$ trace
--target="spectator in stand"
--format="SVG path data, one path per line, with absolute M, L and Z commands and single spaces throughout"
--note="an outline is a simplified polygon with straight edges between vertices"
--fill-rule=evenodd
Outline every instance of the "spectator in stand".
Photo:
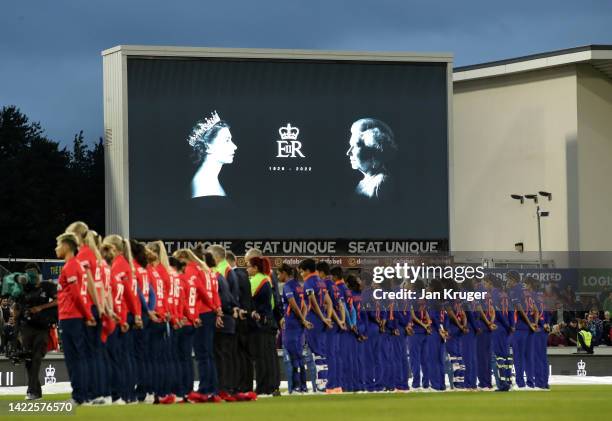
M 593 345 L 593 338 L 591 333 L 587 327 L 587 321 L 582 318 L 579 322 L 579 329 L 577 338 L 578 340 L 580 350 L 587 352 L 589 354 L 594 354 Z
M 567 341 L 565 337 L 562 333 L 559 324 L 555 324 L 554 326 L 553 324 L 552 330 L 548 337 L 548 341 L 547 345 L 550 346 L 554 347 L 559 346 L 565 346 L 567 345 Z
M 611 291 L 605 300 L 604 299 L 602 311 L 612 313 L 612 293 Z
M 602 343 L 608 346 L 612 346 L 612 322 L 610 318 L 610 310 L 609 312 L 608 310 L 604 312 L 603 329 Z
M 603 322 L 599 317 L 599 313 L 597 309 L 593 307 L 588 315 L 586 328 L 591 333 L 592 337 L 592 345 L 596 346 L 600 345 L 603 334 Z
M 553 285 L 549 283 L 544 287 L 543 298 L 544 306 L 545 308 L 550 309 L 556 308 L 556 304 L 558 300 L 556 291 L 553 287 Z
M 0 315 L 0 354 L 4 354 L 6 350 L 6 343 L 7 341 L 5 333 L 5 325 L 6 327 L 11 316 L 11 312 L 9 300 L 8 298 L 3 298 L 0 305 L 0 309 L 2 313 Z
M 565 302 L 568 304 L 569 308 L 574 308 L 575 301 L 576 297 L 576 295 L 571 285 L 567 285 L 566 289 L 562 292 L 562 296 Z
M 576 319 L 572 319 L 562 332 L 566 339 L 566 342 L 568 346 L 576 346 L 578 345 L 577 338 L 578 326 L 577 321 Z

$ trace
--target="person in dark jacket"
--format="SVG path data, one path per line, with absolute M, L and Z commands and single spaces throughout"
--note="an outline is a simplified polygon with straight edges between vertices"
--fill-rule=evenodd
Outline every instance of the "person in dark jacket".
M 237 371 L 237 389 L 239 393 L 248 394 L 254 394 L 253 389 L 253 384 L 254 376 L 253 365 L 254 359 L 252 354 L 250 345 L 251 327 L 251 320 L 244 315 L 250 315 L 254 309 L 249 278 L 248 274 L 244 268 L 238 268 L 236 265 L 236 256 L 230 251 L 226 251 L 226 258 L 236 277 L 239 293 L 239 306 L 242 311 L 236 321 L 236 338 L 237 336 L 236 354 L 234 360 Z
M 280 371 L 276 349 L 276 340 L 277 326 L 274 318 L 273 309 L 272 283 L 270 277 L 266 274 L 270 273 L 270 265 L 268 259 L 261 257 L 254 257 L 248 260 L 247 265 L 254 305 L 254 309 L 251 314 L 252 319 L 256 322 L 257 328 L 255 332 L 256 353 L 255 358 L 256 394 L 265 394 L 279 396 L 279 383 Z
M 238 392 L 236 365 L 234 363 L 234 357 L 236 353 L 236 320 L 239 311 L 238 302 L 238 297 L 233 294 L 227 278 L 221 273 L 218 274 L 218 293 L 220 298 L 223 315 L 222 317 L 223 325 L 216 327 L 214 342 L 214 352 L 216 364 L 218 372 L 219 388 L 219 397 L 226 401 L 231 402 L 238 400 L 247 400 L 242 396 L 237 394 Z M 218 267 L 214 255 L 210 252 L 206 252 L 204 255 L 206 263 L 209 267 L 217 269 Z M 224 271 L 226 273 L 231 272 L 231 268 L 228 272 Z
M 58 315 L 57 308 L 57 286 L 52 282 L 42 282 L 40 270 L 35 263 L 28 263 L 25 269 L 27 276 L 23 287 L 24 293 L 18 300 L 16 304 L 16 318 L 20 327 L 21 337 L 25 358 L 25 364 L 27 372 L 28 384 L 26 399 L 30 400 L 42 398 L 42 390 L 40 382 L 40 370 L 43 359 L 46 353 L 50 327 L 57 322 Z

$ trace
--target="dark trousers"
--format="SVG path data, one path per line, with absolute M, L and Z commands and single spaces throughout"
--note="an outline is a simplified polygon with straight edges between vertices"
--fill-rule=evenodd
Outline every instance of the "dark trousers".
M 534 340 L 533 349 L 532 349 L 534 365 L 535 387 L 549 389 L 549 384 L 548 380 L 549 374 L 549 368 L 547 356 L 547 343 L 548 333 L 541 327 L 540 331 L 533 333 Z
M 124 357 L 120 339 L 120 328 L 117 326 L 113 332 L 108 337 L 106 345 L 108 360 L 111 369 L 110 384 L 111 395 L 113 400 L 116 400 L 120 398 L 122 393 L 125 388 L 125 373 L 122 366 Z
M 271 394 L 279 387 L 280 379 L 280 371 L 276 349 L 275 332 L 263 330 L 254 333 L 255 346 L 256 346 L 255 362 L 256 394 Z
M 120 334 L 123 348 L 123 352 L 125 356 L 124 365 L 123 365 L 126 375 L 126 380 L 124 392 L 124 399 L 127 402 L 136 401 L 136 371 L 134 355 L 134 345 L 133 338 L 134 330 L 132 330 L 133 325 L 130 325 L 130 330 Z
M 164 322 L 151 322 L 149 335 L 150 353 L 150 357 L 152 361 L 152 388 L 154 393 L 158 396 L 166 396 L 170 391 L 168 376 L 173 374 L 169 372 L 167 362 L 167 324 Z
M 136 389 L 137 399 L 141 401 L 145 398 L 147 393 L 153 393 L 152 382 L 152 366 L 150 356 L 147 355 L 150 349 L 149 345 L 150 319 L 143 314 L 143 328 L 135 330 L 133 333 L 134 357 L 135 362 L 137 386 Z
M 133 345 L 131 339 L 132 339 L 130 331 L 122 333 L 118 326 L 113 333 L 108 337 L 107 344 L 107 348 L 109 360 L 111 367 L 111 395 L 113 400 L 122 399 L 127 402 L 133 400 L 135 396 L 134 380 L 135 374 L 132 364 L 132 360 L 129 355 L 131 353 Z
M 195 329 L 191 326 L 184 326 L 177 332 L 178 339 L 177 348 L 178 360 L 181 367 L 181 376 L 177 396 L 183 397 L 193 390 L 194 380 L 194 375 L 192 358 L 193 342 Z
M 43 396 L 40 381 L 40 368 L 47 349 L 49 331 L 47 328 L 43 329 L 31 326 L 27 323 L 22 326 L 21 331 L 22 344 L 25 352 L 30 353 L 30 359 L 26 360 L 25 364 L 28 378 L 28 386 L 27 393 L 39 396 Z
M 464 374 L 464 387 L 467 389 L 476 389 L 477 385 L 477 363 L 478 365 L 477 356 L 477 342 L 476 335 L 471 329 L 469 332 L 462 335 L 460 345 L 461 355 L 465 369 Z
M 431 387 L 432 389 L 441 391 L 445 389 L 444 371 L 445 363 L 444 359 L 445 355 L 444 343 L 439 333 L 434 331 L 429 335 L 426 336 L 426 363 L 429 367 L 427 369 Z
M 301 391 L 306 389 L 307 376 L 303 359 L 304 335 L 304 329 L 300 327 L 298 328 L 285 328 L 282 335 L 283 345 L 289 358 L 291 371 L 286 374 L 291 377 L 291 385 L 290 392 L 294 390 Z
M 412 370 L 412 388 L 429 387 L 429 379 L 426 361 L 427 357 L 426 352 L 426 345 L 427 335 L 424 333 L 416 333 L 409 338 L 410 366 Z
M 478 386 L 482 388 L 492 388 L 492 383 L 491 379 L 492 369 L 491 362 L 492 358 L 491 337 L 491 333 L 488 329 L 484 328 L 482 332 L 478 335 L 476 340 L 477 346 L 477 357 L 478 363 L 477 370 Z
M 168 367 L 172 375 L 168 376 L 170 392 L 180 397 L 183 392 L 182 389 L 181 383 L 183 367 L 179 362 L 178 353 L 178 348 L 179 338 L 178 329 L 170 328 L 167 343 Z
M 89 401 L 99 397 L 104 396 L 104 392 L 109 388 L 105 385 L 108 381 L 104 364 L 104 352 L 101 339 L 101 332 L 102 326 L 98 311 L 96 306 L 92 306 L 91 310 L 97 323 L 94 327 L 86 327 L 86 331 L 87 335 L 86 340 L 87 376 L 87 394 Z
M 492 340 L 492 351 L 495 358 L 495 369 L 497 373 L 496 382 L 498 390 L 509 390 L 512 382 L 511 378 L 512 374 L 511 367 L 512 369 L 512 360 L 510 356 L 509 345 L 509 337 L 505 328 L 498 326 L 498 329 L 492 332 L 491 336 Z
M 83 318 L 72 318 L 59 321 L 62 342 L 65 360 L 72 388 L 72 398 L 78 403 L 82 403 L 86 401 L 87 397 L 87 392 L 86 379 L 87 373 L 85 344 L 86 338 L 85 324 Z
M 515 369 L 516 383 L 519 388 L 525 387 L 526 383 L 526 376 L 529 380 L 529 370 L 531 367 L 528 359 L 530 355 L 528 351 L 528 339 L 530 335 L 530 331 L 526 330 L 516 330 L 512 336 L 512 348 L 513 360 Z
M 234 359 L 236 354 L 237 344 L 237 339 L 235 334 L 228 333 L 216 332 L 214 340 L 214 349 L 216 366 L 218 371 L 219 386 L 219 390 L 232 394 L 236 392 L 238 388 L 238 373 Z
M 448 353 L 452 371 L 452 384 L 455 389 L 463 389 L 464 385 L 465 367 L 461 350 L 462 331 L 457 328 L 452 328 L 451 326 L 450 335 L 445 345 L 447 353 Z
M 235 362 L 237 370 L 238 391 L 244 393 L 248 392 L 253 390 L 253 381 L 254 377 L 253 368 L 253 358 L 251 352 L 250 341 L 250 333 L 249 322 L 246 320 L 237 320 L 237 346 Z
M 212 312 L 203 313 L 199 315 L 200 319 L 202 323 L 200 327 L 196 329 L 194 337 L 194 350 L 198 366 L 199 382 L 198 392 L 204 394 L 216 394 L 218 391 L 218 381 L 216 365 L 214 357 L 214 344 L 215 324 L 216 314 Z

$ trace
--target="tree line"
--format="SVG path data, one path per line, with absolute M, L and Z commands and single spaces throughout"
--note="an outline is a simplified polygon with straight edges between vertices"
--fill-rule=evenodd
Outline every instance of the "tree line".
M 72 148 L 60 147 L 59 143 L 47 137 L 40 124 L 32 121 L 15 106 L 5 106 L 0 109 L 0 257 L 31 258 L 54 258 L 55 237 L 65 230 L 68 224 L 76 220 L 83 220 L 94 230 L 104 234 L 104 155 L 103 142 L 101 138 L 91 146 L 86 143 L 82 131 L 74 136 Z

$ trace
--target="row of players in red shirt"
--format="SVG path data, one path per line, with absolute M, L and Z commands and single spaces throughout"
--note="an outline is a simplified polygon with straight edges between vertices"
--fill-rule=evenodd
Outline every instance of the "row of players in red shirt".
M 171 267 L 167 268 L 160 263 L 142 268 L 137 262 L 133 261 L 134 272 L 124 255 L 117 255 L 110 264 L 105 260 L 97 260 L 91 248 L 86 245 L 82 245 L 75 256 L 67 260 L 60 275 L 58 297 L 59 319 L 83 318 L 90 323 L 96 323 L 90 308 L 95 303 L 102 315 L 108 316 L 123 329 L 128 329 L 128 313 L 133 314 L 137 325 L 141 314 L 141 307 L 137 294 L 139 287 L 148 305 L 150 295 L 149 290 L 153 289 L 156 301 L 154 313 L 150 314 L 153 319 L 165 318 L 173 325 L 198 325 L 198 314 L 210 311 L 218 311 L 221 305 L 218 293 L 217 279 L 214 272 L 205 270 L 195 262 L 187 263 L 184 274 L 179 274 Z M 87 271 L 92 272 L 96 297 L 89 295 L 87 287 Z M 109 325 L 109 331 L 115 326 Z
M 216 327 L 223 327 L 221 304 L 218 289 L 218 274 L 200 260 L 189 249 L 175 252 L 175 258 L 184 265 L 180 274 L 170 265 L 162 242 L 149 243 L 144 249 L 146 256 L 145 260 L 132 258 L 130 243 L 116 234 L 108 236 L 102 240 L 82 222 L 70 225 L 67 232 L 58 237 L 57 256 L 66 260 L 58 281 L 58 311 L 65 357 L 73 390 L 74 402 L 110 403 L 118 400 L 116 393 L 112 392 L 113 399 L 99 388 L 93 393 L 85 390 L 95 378 L 88 379 L 86 373 L 96 378 L 96 370 L 89 368 L 85 358 L 95 360 L 94 356 L 81 354 L 80 348 L 85 345 L 79 342 L 79 335 L 85 336 L 94 330 L 103 343 L 108 340 L 113 349 L 117 334 L 125 335 L 131 329 L 143 329 L 143 319 L 169 324 L 174 329 L 190 326 L 199 327 L 202 323 L 201 314 L 216 314 Z M 113 385 L 114 390 L 124 390 L 122 399 L 128 403 L 136 400 L 132 384 L 136 381 L 132 378 L 123 383 L 126 387 Z M 168 395 L 174 402 L 174 395 Z

